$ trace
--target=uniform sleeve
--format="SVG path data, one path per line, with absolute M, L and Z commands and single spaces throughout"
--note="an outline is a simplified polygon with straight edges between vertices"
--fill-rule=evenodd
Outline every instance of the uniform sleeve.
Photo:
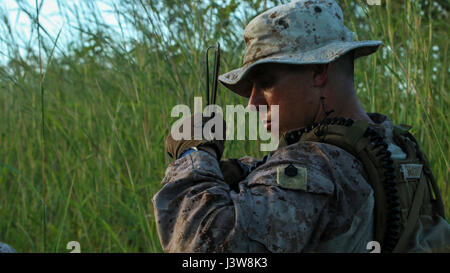
M 188 155 L 172 163 L 167 170 L 162 189 L 154 196 L 153 200 L 158 232 L 162 246 L 165 252 L 265 252 L 264 248 L 258 243 L 249 242 L 247 231 L 249 223 L 248 215 L 252 208 L 252 199 L 247 191 L 236 193 L 225 183 L 217 160 L 207 152 L 199 151 Z
M 157 228 L 161 243 L 165 252 L 308 252 L 317 248 L 323 238 L 334 238 L 338 234 L 348 233 L 353 211 L 347 208 L 341 208 L 349 201 L 336 192 L 336 174 L 324 153 L 305 150 L 298 147 L 289 147 L 278 151 L 264 164 L 255 170 L 240 183 L 238 192 L 232 191 L 224 181 L 217 160 L 209 154 L 201 151 L 190 154 L 174 162 L 167 169 L 162 188 L 153 198 Z M 283 170 L 290 165 L 295 166 L 303 176 L 295 181 L 293 188 L 291 184 L 283 184 Z

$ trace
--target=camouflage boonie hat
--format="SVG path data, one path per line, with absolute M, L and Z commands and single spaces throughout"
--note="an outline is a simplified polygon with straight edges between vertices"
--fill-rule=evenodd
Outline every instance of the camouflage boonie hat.
M 243 66 L 220 76 L 219 80 L 228 88 L 239 95 L 249 98 L 251 93 L 251 84 L 246 77 L 253 67 L 263 63 L 308 64 L 322 64 L 331 62 L 350 51 L 355 50 L 354 58 L 368 55 L 376 51 L 381 44 L 381 41 L 353 41 L 353 33 L 344 26 L 342 10 L 334 0 L 299 0 L 267 10 L 253 19 L 245 28 L 244 37 L 246 44 L 246 49 Z

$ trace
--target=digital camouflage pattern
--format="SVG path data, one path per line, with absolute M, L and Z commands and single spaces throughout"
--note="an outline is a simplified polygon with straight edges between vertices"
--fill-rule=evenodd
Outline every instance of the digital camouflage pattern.
M 240 182 L 238 191 L 233 191 L 223 180 L 218 161 L 208 153 L 201 151 L 190 154 L 172 163 L 167 169 L 162 188 L 153 199 L 158 232 L 164 252 L 366 252 L 366 245 L 373 237 L 373 214 L 374 202 L 373 191 L 368 181 L 360 161 L 345 151 L 333 145 L 306 141 L 278 148 L 266 162 L 250 173 L 247 178 Z M 286 177 L 299 177 L 296 182 L 286 183 Z M 292 164 L 298 171 L 286 172 L 286 168 Z M 246 157 L 241 161 L 248 165 L 252 160 Z M 387 127 L 391 123 L 383 122 Z
M 334 145 L 308 141 L 303 141 L 287 146 L 280 146 L 265 163 L 254 170 L 233 189 L 225 182 L 218 160 L 208 153 L 201 151 L 195 152 L 173 162 L 167 169 L 162 188 L 153 198 L 158 233 L 164 252 L 366 252 L 367 243 L 373 240 L 374 222 L 374 192 L 369 183 L 361 162 L 349 153 Z M 222 84 L 239 95 L 249 97 L 252 86 L 246 77 L 252 68 L 263 63 L 307 64 L 330 63 L 353 49 L 355 58 L 373 53 L 381 46 L 381 41 L 353 41 L 353 34 L 344 25 L 342 12 L 335 0 L 298 0 L 269 10 L 257 16 L 249 23 L 244 32 L 246 47 L 243 66 L 218 77 Z M 440 217 L 438 227 L 446 232 L 431 231 L 419 225 L 410 251 L 429 251 L 436 241 L 449 239 L 450 229 L 444 219 Z M 383 136 L 393 159 L 402 159 L 407 155 L 392 141 L 393 123 L 388 119 L 380 119 L 377 126 Z M 256 160 L 247 157 L 240 160 L 247 165 Z M 432 219 L 423 219 L 422 224 Z
M 374 222 L 374 193 L 369 183 L 361 162 L 347 152 L 336 146 L 324 143 L 302 141 L 288 146 L 282 142 L 277 150 L 273 152 L 267 161 L 252 171 L 239 185 L 238 189 L 232 190 L 224 180 L 217 159 L 208 153 L 200 151 L 189 155 L 174 162 L 167 169 L 162 188 L 153 199 L 158 232 L 164 252 L 366 252 L 366 244 L 373 240 Z M 444 218 L 429 213 L 421 214 L 408 244 L 407 252 L 448 252 L 450 248 L 450 226 Z M 392 121 L 384 115 L 373 113 L 369 117 L 375 122 L 372 126 L 383 136 L 392 157 L 397 160 L 406 160 L 407 154 L 394 143 L 394 127 Z M 240 159 L 241 163 L 249 168 L 259 161 L 248 156 Z

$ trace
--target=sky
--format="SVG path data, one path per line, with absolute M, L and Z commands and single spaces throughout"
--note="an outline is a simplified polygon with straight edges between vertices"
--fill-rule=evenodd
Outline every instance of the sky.
M 112 6 L 118 3 L 122 0 L 0 0 L 0 64 L 6 63 L 7 59 L 8 45 L 2 41 L 3 37 L 8 36 L 7 28 L 5 28 L 2 16 L 6 15 L 11 25 L 14 41 L 19 41 L 21 46 L 29 44 L 36 50 L 38 47 L 38 43 L 36 29 L 36 25 L 32 22 L 27 14 L 21 9 L 17 3 L 35 16 L 36 12 L 36 2 L 40 5 L 42 5 L 39 18 L 41 26 L 47 31 L 49 35 L 40 32 L 44 39 L 54 42 L 60 30 L 61 32 L 58 42 L 58 47 L 65 49 L 64 44 L 72 40 L 73 28 L 76 24 L 75 18 L 69 13 L 71 17 L 67 18 L 62 15 L 59 8 L 58 3 L 63 3 L 66 8 L 74 8 L 87 3 L 94 3 L 98 8 L 99 17 L 112 29 L 119 30 L 119 23 Z M 125 28 L 125 33 L 121 34 L 127 37 L 132 35 L 132 31 Z M 434 6 L 438 6 L 438 12 L 443 9 L 434 1 Z M 437 52 L 438 48 L 434 45 L 433 52 Z M 22 48 L 22 57 L 25 50 Z M 373 2 L 377 0 L 369 0 Z M 59 51 L 57 47 L 56 53 Z
M 76 25 L 76 22 L 69 22 L 75 18 L 66 18 L 61 15 L 58 5 L 58 0 L 6 0 L 0 0 L 0 11 L 4 11 L 0 15 L 6 14 L 13 30 L 14 40 L 19 41 L 23 44 L 25 44 L 32 40 L 31 45 L 36 46 L 37 36 L 36 29 L 31 30 L 37 26 L 32 23 L 28 15 L 18 6 L 17 1 L 27 10 L 36 14 L 36 2 L 42 6 L 39 18 L 41 26 L 48 31 L 49 36 L 41 32 L 41 35 L 46 39 L 50 39 L 54 41 L 58 35 L 59 31 L 62 31 L 58 40 L 58 46 L 68 41 L 71 35 L 71 26 Z M 113 27 L 118 27 L 118 22 L 111 5 L 121 0 L 108 0 L 106 5 L 103 0 L 97 0 L 95 3 L 99 10 L 99 17 L 103 19 L 105 23 Z M 66 5 L 73 7 L 80 6 L 86 0 L 59 0 Z M 4 62 L 6 58 L 6 47 L 0 40 L 0 62 Z M 0 36 L 6 35 L 5 30 L 2 26 Z M 0 24 L 4 24 L 3 19 Z
M 66 9 L 78 7 L 87 3 L 94 3 L 98 8 L 99 16 L 109 27 L 109 29 L 114 29 L 119 30 L 119 23 L 113 10 L 113 6 L 122 0 L 26 0 L 0 0 L 0 16 L 6 14 L 13 30 L 14 41 L 20 41 L 21 49 L 21 55 L 24 56 L 24 45 L 29 44 L 36 50 L 38 45 L 36 26 L 25 12 L 20 9 L 25 9 L 30 12 L 35 16 L 36 14 L 36 2 L 42 6 L 40 10 L 39 20 L 42 27 L 47 31 L 49 35 L 41 32 L 41 36 L 52 44 L 58 35 L 59 31 L 61 31 L 57 44 L 59 48 L 63 49 L 65 44 L 73 39 L 73 27 L 77 24 L 72 13 L 64 13 L 72 17 L 66 18 L 60 11 L 58 3 L 62 3 Z M 5 63 L 8 49 L 7 45 L 1 43 L 1 37 L 6 34 L 5 29 L 1 27 L 2 22 L 0 20 L 0 64 Z M 125 37 L 132 36 L 132 31 L 127 31 L 127 33 L 122 33 Z M 58 48 L 56 48 L 56 55 L 58 52 Z

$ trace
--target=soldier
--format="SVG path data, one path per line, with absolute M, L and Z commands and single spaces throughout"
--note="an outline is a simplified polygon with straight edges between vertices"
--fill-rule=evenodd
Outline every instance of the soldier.
M 249 99 L 249 105 L 269 107 L 269 115 L 264 121 L 267 129 L 271 130 L 271 106 L 279 105 L 279 129 L 282 136 L 278 149 L 259 161 L 248 157 L 237 160 L 220 161 L 224 146 L 224 140 L 175 140 L 170 134 L 166 141 L 166 150 L 176 159 L 167 169 L 162 188 L 153 198 L 159 238 L 165 252 L 367 252 L 366 246 L 370 241 L 378 240 L 383 251 L 436 251 L 449 246 L 450 228 L 444 219 L 442 200 L 425 158 L 405 126 L 394 126 L 386 116 L 379 114 L 367 114 L 359 102 L 353 84 L 353 60 L 373 53 L 381 46 L 381 41 L 353 41 L 353 34 L 344 26 L 342 10 L 333 0 L 299 1 L 274 7 L 254 18 L 245 29 L 246 50 L 243 67 L 220 76 L 221 83 L 234 92 Z M 403 188 L 411 184 L 419 194 L 405 196 Z M 440 232 L 425 232 L 429 226 L 435 227 Z

